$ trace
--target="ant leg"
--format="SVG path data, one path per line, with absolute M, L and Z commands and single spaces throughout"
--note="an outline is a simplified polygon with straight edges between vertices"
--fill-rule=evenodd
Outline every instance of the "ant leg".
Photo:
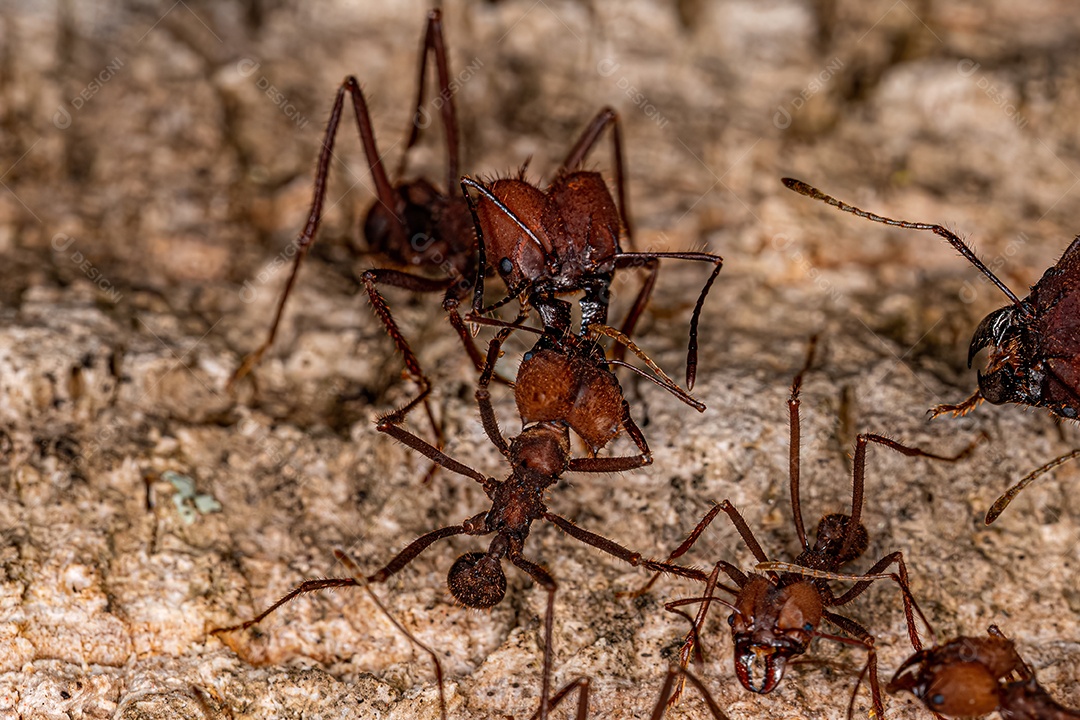
M 574 691 L 578 689 L 578 702 L 574 720 L 587 720 L 589 695 L 591 683 L 591 679 L 587 677 L 578 677 L 565 685 L 551 697 L 548 706 L 548 711 L 554 711 L 564 698 Z M 531 716 L 530 720 L 538 720 L 540 713 L 539 709 Z
M 345 92 L 349 93 L 353 101 L 354 112 L 371 171 L 376 184 L 378 201 L 396 215 L 396 195 L 379 157 L 364 96 L 355 77 L 348 76 L 338 90 L 325 133 L 317 165 L 312 201 L 308 218 L 303 230 L 294 242 L 296 258 L 278 304 L 266 339 L 256 350 L 246 356 L 227 383 L 227 389 L 232 390 L 237 382 L 250 373 L 273 343 L 281 321 L 286 303 L 296 281 L 300 266 L 316 236 L 322 217 L 322 210 L 326 195 L 330 161 L 333 156 L 333 148 L 344 104 Z
M 450 92 L 450 73 L 443 33 L 441 10 L 434 7 L 429 13 L 419 60 L 419 74 L 414 115 L 406 141 L 397 175 L 403 177 L 405 161 L 409 150 L 417 143 L 421 127 L 429 124 L 423 109 L 428 53 L 434 57 L 439 87 L 440 111 L 445 132 L 447 149 L 447 189 L 451 188 L 459 179 L 459 156 L 458 128 L 453 97 L 454 93 Z
M 720 505 L 714 505 L 702 518 L 686 538 L 667 558 L 665 562 L 669 563 L 673 562 L 690 550 L 705 530 L 721 510 Z M 658 571 L 647 583 L 637 590 L 617 594 L 622 597 L 636 598 L 649 591 L 662 574 Z
M 727 500 L 723 500 L 718 507 L 727 514 L 748 548 L 759 562 L 767 562 L 768 558 L 753 534 L 745 520 L 734 505 Z
M 686 371 L 686 382 L 688 389 L 692 389 L 696 378 L 698 347 L 698 324 L 705 299 L 722 267 L 723 263 L 722 257 L 711 253 L 695 252 L 631 252 L 627 253 L 617 253 L 615 257 L 616 268 L 625 267 L 636 259 L 657 259 L 669 258 L 714 263 L 714 269 L 702 288 L 692 314 L 690 326 Z
M 804 551 L 810 548 L 806 536 L 803 517 L 801 511 L 800 478 L 801 431 L 800 426 L 800 395 L 803 377 L 812 364 L 818 337 L 815 333 L 809 340 L 805 361 L 803 366 L 793 379 L 788 402 L 789 414 L 789 471 L 790 493 L 794 523 L 798 539 Z
M 466 533 L 466 527 L 462 525 L 445 527 L 428 533 L 416 539 L 378 572 L 366 577 L 364 583 L 381 583 L 404 567 L 433 543 L 440 539 Z M 325 578 L 306 581 L 300 584 L 271 606 L 251 620 L 237 625 L 211 630 L 210 634 L 217 635 L 238 630 L 243 630 L 256 625 L 276 610 L 301 595 L 325 589 L 360 586 L 361 582 L 350 576 L 349 578 Z
M 717 720 L 730 720 L 727 714 L 721 709 L 705 686 L 695 675 L 684 668 L 669 668 L 661 689 L 660 696 L 651 716 L 651 720 L 660 720 L 666 711 L 666 707 L 673 705 L 676 699 L 673 695 L 670 701 L 667 695 L 672 689 L 673 679 L 676 674 L 680 675 L 678 692 L 684 686 L 687 679 L 698 691 L 713 717 Z
M 992 504 L 985 517 L 984 524 L 989 525 L 993 523 L 1021 491 L 1037 478 L 1056 467 L 1080 456 L 1080 448 L 1054 459 L 1034 470 L 1009 489 Z
M 640 429 L 631 417 L 629 405 L 624 399 L 622 405 L 623 414 L 622 423 L 624 429 L 640 451 L 638 455 L 629 456 L 574 458 L 570 459 L 568 469 L 577 472 L 598 472 L 602 473 L 626 471 L 650 465 L 652 461 L 651 451 Z
M 640 554 L 602 536 L 579 527 L 571 521 L 549 512 L 545 512 L 543 517 L 574 538 L 622 560 L 634 567 L 644 567 L 650 570 L 666 573 L 705 583 L 709 577 L 700 569 L 647 559 Z
M 629 218 L 629 213 L 624 184 L 624 168 L 621 133 L 618 114 L 612 107 L 604 107 L 593 119 L 571 149 L 556 174 L 560 175 L 577 170 L 595 145 L 603 131 L 610 125 L 612 129 L 613 151 L 615 169 L 616 197 L 619 213 L 626 232 L 628 248 L 634 250 L 633 230 Z
M 534 581 L 545 589 L 547 594 L 547 606 L 544 622 L 544 644 L 541 695 L 540 704 L 537 712 L 540 720 L 546 720 L 549 709 L 551 672 L 552 668 L 554 609 L 554 598 L 557 584 L 552 576 L 540 566 L 528 560 L 521 554 L 519 549 L 513 549 L 507 554 L 512 563 L 532 577 Z
M 908 632 L 913 647 L 917 652 L 923 649 L 915 619 L 916 613 L 929 629 L 929 623 L 911 593 L 908 571 L 901 551 L 897 551 L 882 558 L 862 575 L 866 576 L 881 575 L 885 569 L 895 562 L 897 566 L 897 575 L 887 575 L 895 581 L 901 590 L 904 606 L 904 611 Z M 839 597 L 826 597 L 826 606 L 833 607 L 846 605 L 864 592 L 878 577 L 859 581 Z
M 848 715 L 849 719 L 853 710 L 855 697 L 863 676 L 868 673 L 872 696 L 872 700 L 875 718 L 884 718 L 884 708 L 878 674 L 875 641 L 872 635 L 858 623 L 842 616 L 824 610 L 823 617 L 836 626 L 853 636 L 855 640 L 839 636 L 822 633 L 816 633 L 820 637 L 851 645 L 859 645 L 865 647 L 868 652 L 867 664 L 857 682 L 849 706 Z
M 379 610 L 409 642 L 421 649 L 431 658 L 438 686 L 441 720 L 447 720 L 444 678 L 442 666 L 437 655 L 432 649 L 417 638 L 399 621 L 391 614 L 366 581 L 364 576 L 353 559 L 340 550 L 335 550 L 334 554 L 337 559 L 344 564 L 352 575 L 363 588 Z
M 392 315 L 388 305 L 376 286 L 381 284 L 416 292 L 437 292 L 445 289 L 449 280 L 434 280 L 395 270 L 385 269 L 369 269 L 362 274 L 361 279 L 365 287 L 373 311 L 383 324 L 386 331 L 403 357 L 407 374 L 420 388 L 419 394 L 405 405 L 391 413 L 392 422 L 398 423 L 403 422 L 406 415 L 422 402 L 438 446 L 443 446 L 443 436 L 441 426 L 435 419 L 427 398 L 431 390 L 431 384 L 420 366 L 419 362 Z
M 957 462 L 969 454 L 983 441 L 983 435 L 955 456 L 946 456 L 926 451 L 916 447 L 906 445 L 874 433 L 862 433 L 857 436 L 852 485 L 852 511 L 845 529 L 845 537 L 838 557 L 845 557 L 851 549 L 860 526 L 864 489 L 867 443 L 872 442 L 888 447 L 909 457 L 923 457 L 948 462 Z
M 950 414 L 954 417 L 963 417 L 980 405 L 985 400 L 980 391 L 976 390 L 970 397 L 959 403 L 955 404 L 940 404 L 935 406 L 928 411 L 930 415 L 930 419 L 935 419 L 944 414 Z
M 452 458 L 414 434 L 394 424 L 397 420 L 392 414 L 379 419 L 376 428 L 379 432 L 386 433 L 446 469 L 470 478 L 484 485 L 485 489 L 494 481 L 478 471 L 467 466 Z
M 475 397 L 478 405 L 484 429 L 490 440 L 505 457 L 510 458 L 510 448 L 499 427 L 497 418 L 491 402 L 491 396 L 488 390 L 491 378 L 494 373 L 494 365 L 501 353 L 501 347 L 503 343 L 513 330 L 513 328 L 504 328 L 490 341 L 488 353 L 475 393 Z

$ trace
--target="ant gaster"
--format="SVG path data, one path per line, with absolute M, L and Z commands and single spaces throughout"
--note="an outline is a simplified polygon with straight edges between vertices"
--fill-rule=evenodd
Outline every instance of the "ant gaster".
M 968 367 L 981 349 L 989 348 L 987 372 L 978 372 L 978 390 L 961 403 L 939 405 L 932 409 L 933 416 L 944 414 L 965 415 L 984 400 L 994 404 L 1014 403 L 1045 408 L 1059 417 L 1076 420 L 1080 417 L 1080 236 L 1073 240 L 1056 265 L 1048 269 L 1023 301 L 983 263 L 960 237 L 941 225 L 897 220 L 865 211 L 836 199 L 801 181 L 783 177 L 782 182 L 791 190 L 871 221 L 897 227 L 930 231 L 943 238 L 1005 294 L 1012 303 L 987 315 L 976 329 L 968 349 Z M 1049 462 L 1018 483 L 994 503 L 985 520 L 986 524 L 992 523 L 1019 492 L 1036 477 L 1059 464 L 1080 455 L 1079 450 Z
M 961 637 L 916 653 L 901 666 L 887 686 L 888 692 L 910 691 L 934 713 L 954 717 L 970 717 L 981 716 L 997 710 L 1003 720 L 1063 720 L 1080 718 L 1080 712 L 1067 709 L 1055 702 L 1037 682 L 1031 669 L 1018 654 L 1012 641 L 1005 637 L 996 626 L 990 625 L 987 637 Z
M 548 593 L 544 627 L 544 654 L 539 717 L 546 718 L 549 707 L 554 599 L 557 584 L 551 573 L 524 556 L 524 546 L 534 521 L 547 520 L 572 537 L 631 564 L 704 582 L 708 578 L 701 570 L 648 559 L 607 538 L 578 527 L 573 522 L 547 510 L 543 495 L 566 471 L 611 472 L 610 458 L 571 458 L 568 426 L 564 423 L 539 422 L 529 426 L 509 441 L 501 434 L 487 386 L 492 374 L 490 367 L 498 353 L 498 346 L 489 349 L 488 362 L 475 395 L 489 440 L 508 459 L 512 473 L 503 481 L 496 480 L 454 459 L 416 435 L 397 425 L 398 413 L 386 416 L 377 428 L 448 470 L 468 477 L 479 483 L 491 502 L 491 508 L 457 524 L 437 529 L 416 539 L 378 571 L 365 577 L 330 578 L 305 581 L 261 614 L 242 624 L 213 631 L 219 633 L 251 627 L 282 605 L 299 595 L 324 589 L 384 582 L 399 572 L 436 541 L 459 535 L 481 536 L 494 535 L 486 551 L 467 552 L 457 559 L 448 572 L 447 583 L 450 593 L 465 606 L 480 609 L 492 607 L 502 600 L 506 591 L 506 577 L 501 564 L 506 559 L 528 575 Z
M 812 638 L 819 637 L 867 648 L 869 655 L 862 674 L 869 673 L 874 710 L 880 718 L 883 713 L 873 636 L 860 624 L 829 610 L 855 601 L 893 563 L 898 573 L 889 575 L 901 588 L 909 637 L 915 650 L 922 648 L 914 618 L 919 611 L 908 589 L 908 571 L 901 551 L 894 552 L 880 559 L 862 576 L 843 576 L 857 581 L 848 591 L 836 595 L 824 579 L 837 574 L 843 566 L 860 557 L 869 547 L 868 533 L 861 522 L 867 446 L 871 441 L 907 455 L 954 462 L 965 456 L 976 446 L 972 445 L 956 456 L 943 456 L 905 445 L 876 434 L 865 433 L 857 435 L 852 482 L 852 506 L 850 514 L 830 513 L 820 520 L 814 545 L 808 542 L 802 517 L 800 494 L 800 394 L 802 378 L 811 363 L 814 345 L 812 340 L 803 369 L 794 377 L 788 402 L 790 426 L 789 475 L 791 508 L 801 551 L 793 563 L 771 563 L 738 509 L 726 499 L 711 509 L 666 561 L 670 563 L 688 551 L 720 511 L 725 512 L 758 562 L 783 567 L 783 572 L 771 568 L 763 574 L 745 573 L 726 561 L 717 561 L 704 596 L 675 601 L 667 605 L 669 610 L 700 602 L 700 609 L 685 640 L 680 659 L 684 667 L 696 646 L 710 603 L 719 602 L 733 610 L 728 620 L 732 630 L 736 676 L 748 691 L 765 694 L 776 688 L 784 676 L 790 659 L 805 653 Z M 817 628 L 822 618 L 851 637 L 825 633 Z M 717 583 L 721 571 L 736 584 L 736 589 Z M 730 602 L 712 595 L 715 587 L 734 597 Z

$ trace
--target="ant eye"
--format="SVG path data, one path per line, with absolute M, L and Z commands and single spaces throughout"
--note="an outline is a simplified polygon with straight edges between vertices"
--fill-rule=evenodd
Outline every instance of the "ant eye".
M 813 632 L 814 628 L 813 624 L 809 622 L 806 622 L 803 627 L 804 631 L 809 632 Z
M 728 618 L 728 624 L 733 627 L 734 627 L 735 621 L 735 616 L 733 612 Z
M 941 705 L 945 702 L 945 696 L 939 693 L 929 697 L 929 703 L 936 706 Z
M 513 268 L 513 262 L 508 258 L 503 258 L 499 263 L 499 272 L 503 275 L 508 275 L 512 272 Z

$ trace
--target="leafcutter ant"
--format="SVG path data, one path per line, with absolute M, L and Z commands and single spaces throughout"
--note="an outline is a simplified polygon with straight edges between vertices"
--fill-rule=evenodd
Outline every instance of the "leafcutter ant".
M 996 626 L 990 625 L 987 637 L 961 637 L 916 653 L 901 666 L 887 686 L 888 692 L 910 691 L 936 715 L 955 717 L 973 717 L 985 715 L 997 710 L 1003 720 L 1063 720 L 1080 718 L 1080 711 L 1066 709 L 1053 700 L 1037 682 L 1031 669 L 1018 654 L 1012 641 L 1005 637 Z
M 557 483 L 564 472 L 610 472 L 617 468 L 610 458 L 571 458 L 568 426 L 560 422 L 538 422 L 524 428 L 520 434 L 508 441 L 499 428 L 487 386 L 492 374 L 486 367 L 475 394 L 487 436 L 511 466 L 511 474 L 501 482 L 455 460 L 421 438 L 396 424 L 402 420 L 397 412 L 381 420 L 377 428 L 449 471 L 468 477 L 479 483 L 491 502 L 491 508 L 455 525 L 445 526 L 417 538 L 379 570 L 367 576 L 310 580 L 301 584 L 261 614 L 242 624 L 213 631 L 219 633 L 251 627 L 281 606 L 299 595 L 324 589 L 382 583 L 399 572 L 436 541 L 459 535 L 479 536 L 494 535 L 486 551 L 468 552 L 458 558 L 449 570 L 447 582 L 451 595 L 466 607 L 482 609 L 501 603 L 506 591 L 506 578 L 501 565 L 505 558 L 533 579 L 547 594 L 547 607 L 544 620 L 544 651 L 539 717 L 546 718 L 550 704 L 554 597 L 558 585 L 552 573 L 525 557 L 524 546 L 534 521 L 547 520 L 572 537 L 633 565 L 704 582 L 707 576 L 701 570 L 649 559 L 607 538 L 579 527 L 571 521 L 547 510 L 544 498 L 547 489 Z M 497 347 L 489 351 L 488 367 L 498 352 Z
M 747 546 L 765 573 L 746 573 L 722 559 L 716 563 L 703 597 L 681 599 L 667 604 L 672 611 L 691 604 L 701 604 L 681 651 L 681 663 L 686 666 L 695 648 L 711 603 L 717 602 L 733 610 L 728 620 L 732 630 L 736 676 L 746 689 L 761 694 L 771 692 L 782 680 L 789 660 L 806 652 L 812 639 L 819 637 L 866 648 L 869 657 L 855 688 L 868 672 L 874 709 L 879 718 L 883 713 L 873 636 L 861 624 L 829 610 L 852 602 L 877 579 L 890 576 L 900 586 L 909 637 L 915 650 L 921 648 L 914 614 L 920 613 L 909 590 L 908 571 L 901 551 L 894 552 L 880 559 L 864 574 L 857 576 L 838 575 L 841 568 L 861 556 L 869 546 L 869 536 L 861 520 L 868 443 L 874 442 L 906 455 L 954 462 L 974 450 L 974 444 L 955 456 L 941 456 L 869 432 L 857 435 L 852 482 L 852 508 L 850 514 L 831 513 L 820 520 L 814 545 L 808 542 L 802 516 L 800 494 L 800 394 L 802 379 L 811 362 L 814 345 L 812 341 L 805 365 L 793 380 L 788 404 L 790 429 L 789 472 L 790 496 L 794 526 L 802 550 L 793 563 L 772 563 L 736 507 L 726 499 L 711 509 L 667 560 L 670 564 L 687 552 L 721 510 L 726 513 Z M 848 591 L 836 595 L 825 580 L 838 577 L 857 581 Z M 848 636 L 826 633 L 817 628 L 823 618 Z M 735 589 L 718 583 L 720 571 L 736 584 Z M 713 595 L 716 588 L 735 598 L 732 602 Z M 881 574 L 894 563 L 896 574 Z
M 320 225 L 334 143 L 347 94 L 351 99 L 360 137 L 377 190 L 377 199 L 365 216 L 363 227 L 369 248 L 399 267 L 414 268 L 437 276 L 420 275 L 398 269 L 371 268 L 360 276 L 373 309 L 404 358 L 406 375 L 421 388 L 406 407 L 411 408 L 423 401 L 436 436 L 440 433 L 426 401 L 432 387 L 418 360 L 398 326 L 377 286 L 395 287 L 418 293 L 444 292 L 444 308 L 471 358 L 479 369 L 483 359 L 456 307 L 471 289 L 476 271 L 476 243 L 468 204 L 459 196 L 445 194 L 424 178 L 391 182 L 379 154 L 365 98 L 356 78 L 349 75 L 339 88 L 328 122 L 316 171 L 313 199 L 306 224 L 297 239 L 295 259 L 266 338 L 255 351 L 246 356 L 229 381 L 230 388 L 252 371 L 273 342 L 302 262 L 314 242 Z M 459 175 L 459 147 L 458 130 L 440 9 L 429 11 L 419 62 L 419 74 L 416 109 L 397 174 L 401 178 L 409 150 L 418 142 L 429 53 L 433 57 L 440 91 L 440 112 L 447 145 L 447 188 L 455 186 Z
M 700 293 L 691 318 L 686 373 L 687 387 L 692 389 L 696 377 L 698 324 L 704 301 L 723 264 L 721 256 L 702 252 L 624 252 L 619 242 L 621 226 L 626 226 L 628 239 L 632 238 L 626 211 L 620 126 L 615 111 L 605 107 L 582 136 L 545 190 L 524 179 L 524 167 L 516 178 L 499 178 L 487 184 L 466 176 L 461 179 L 461 187 L 473 213 L 479 250 L 479 268 L 493 267 L 506 284 L 508 295 L 491 305 L 484 306 L 484 274 L 477 270 L 471 319 L 483 315 L 519 297 L 539 312 L 543 326 L 559 335 L 572 331 L 570 304 L 557 296 L 581 291 L 581 335 L 590 326 L 606 326 L 611 287 L 616 269 L 642 267 L 649 272 L 620 330 L 625 336 L 631 336 L 654 288 L 661 258 L 680 259 L 710 263 L 715 266 Z M 609 124 L 612 129 L 617 205 L 600 173 L 578 169 L 586 154 Z
M 985 400 L 993 404 L 1015 403 L 1043 408 L 1062 418 L 1076 420 L 1080 411 L 1080 237 L 1074 239 L 1056 265 L 1048 269 L 1023 301 L 983 263 L 960 237 L 941 225 L 897 220 L 868 212 L 834 198 L 803 182 L 792 178 L 782 178 L 784 185 L 793 191 L 868 220 L 896 227 L 930 231 L 943 238 L 1005 294 L 1012 303 L 987 315 L 975 331 L 968 349 L 968 367 L 982 348 L 989 348 L 987 372 L 978 372 L 978 390 L 961 403 L 939 405 L 931 410 L 933 417 L 943 414 L 965 415 Z M 995 502 L 985 519 L 986 524 L 992 523 L 1021 489 L 1042 473 L 1078 455 L 1078 450 L 1051 461 L 1026 477 Z

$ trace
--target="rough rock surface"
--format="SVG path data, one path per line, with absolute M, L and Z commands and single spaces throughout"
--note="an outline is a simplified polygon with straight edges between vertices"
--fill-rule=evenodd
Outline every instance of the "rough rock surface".
M 305 216 L 324 119 L 337 83 L 355 72 L 368 94 L 381 147 L 395 168 L 410 111 L 423 3 L 170 2 L 14 3 L 0 14 L 0 547 L 0 716 L 28 718 L 437 718 L 432 666 L 359 591 L 305 596 L 227 646 L 207 630 L 248 618 L 304 579 L 343 573 L 330 552 L 340 547 L 372 570 L 418 535 L 484 509 L 476 484 L 446 472 L 422 487 L 426 461 L 374 431 L 371 420 L 413 392 L 354 279 L 371 262 L 355 229 L 373 186 L 350 119 L 338 139 L 324 230 L 301 275 L 277 344 L 235 398 L 223 389 L 230 371 L 261 338 L 285 278 L 289 247 Z M 701 417 L 651 386 L 626 389 L 655 453 L 652 467 L 624 475 L 571 477 L 550 493 L 550 507 L 587 528 L 659 557 L 715 502 L 728 497 L 742 510 L 768 553 L 789 560 L 797 548 L 787 498 L 787 390 L 813 332 L 823 339 L 804 386 L 802 463 L 806 520 L 848 508 L 854 435 L 866 429 L 949 454 L 987 433 L 971 458 L 951 466 L 871 448 L 864 515 L 874 557 L 903 549 L 916 594 L 941 636 L 982 633 L 993 622 L 1015 639 L 1045 686 L 1062 701 L 1080 707 L 1080 509 L 1077 465 L 1040 479 L 989 529 L 981 517 L 994 498 L 1023 473 L 1080 443 L 1076 428 L 1019 406 L 984 407 L 963 420 L 926 420 L 928 406 L 967 397 L 976 377 L 965 365 L 968 339 L 982 317 L 1005 300 L 935 236 L 874 225 L 787 192 L 778 178 L 792 174 L 865 208 L 909 219 L 946 223 L 968 237 L 1017 292 L 1036 281 L 1080 229 L 1075 203 L 1080 167 L 1075 119 L 1080 109 L 1080 15 L 1059 2 L 769 2 L 512 0 L 445 4 L 466 170 L 485 177 L 509 172 L 531 157 L 530 178 L 548 176 L 581 128 L 604 103 L 621 112 L 632 211 L 641 247 L 713 249 L 727 261 L 706 308 L 697 396 L 710 406 Z M 664 669 L 675 657 L 685 623 L 662 608 L 695 588 L 668 580 L 637 602 L 615 597 L 645 575 L 538 523 L 527 550 L 558 578 L 554 682 L 592 677 L 590 718 L 649 717 Z M 378 591 L 391 613 L 441 656 L 451 717 L 525 717 L 537 707 L 544 594 L 511 567 L 506 601 L 487 613 L 457 608 L 443 582 L 453 558 L 482 544 L 468 538 L 436 545 Z M 841 718 L 864 653 L 821 640 L 770 696 L 749 695 L 734 680 L 725 612 L 715 611 L 706 631 L 707 662 L 695 669 L 731 718 Z M 435 302 L 391 294 L 394 309 L 435 378 L 451 456 L 497 476 L 505 469 L 477 422 L 471 371 Z M 688 313 L 705 270 L 668 263 L 639 341 L 666 369 L 681 367 Z M 875 586 L 848 609 L 876 635 L 885 674 L 909 653 L 896 589 Z M 689 561 L 754 564 L 736 531 L 718 519 Z M 409 166 L 442 182 L 441 139 L 430 131 Z M 929 717 L 910 697 L 886 697 L 890 718 Z M 667 717 L 704 717 L 704 706 L 692 694 Z M 514 431 L 512 399 L 496 391 L 503 425 Z M 589 162 L 611 175 L 606 143 Z M 615 286 L 624 304 L 637 281 Z M 856 714 L 870 710 L 863 688 Z

